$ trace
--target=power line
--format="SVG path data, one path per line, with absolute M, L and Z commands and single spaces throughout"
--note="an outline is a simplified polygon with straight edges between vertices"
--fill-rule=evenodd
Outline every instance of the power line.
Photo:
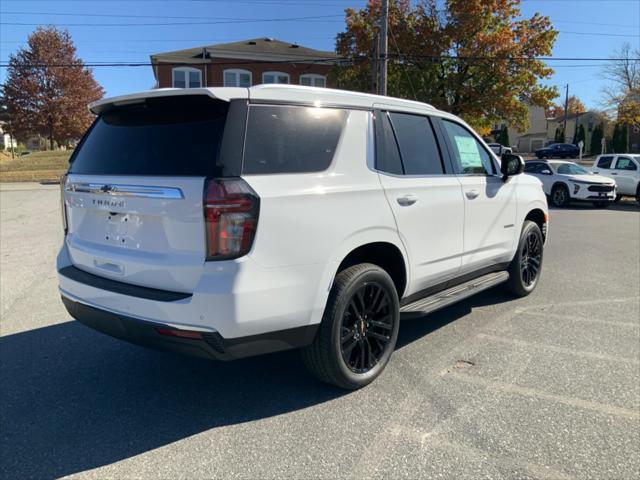
M 421 55 L 402 55 L 388 54 L 388 58 L 407 59 L 416 58 L 433 60 L 470 61 L 492 62 L 499 61 L 512 61 L 516 62 L 539 61 L 608 61 L 606 62 L 625 60 L 640 61 L 640 59 L 604 58 L 540 57 L 487 57 L 475 56 Z M 201 65 L 201 63 L 192 61 L 188 62 L 98 62 L 60 63 L 43 63 L 21 64 L 19 65 L 34 68 L 50 67 L 55 68 L 104 67 L 138 67 L 163 65 L 170 66 Z M 215 62 L 214 65 L 233 65 L 262 63 L 271 64 L 310 63 L 321 63 L 345 61 L 356 61 L 369 60 L 369 57 L 335 57 L 314 57 L 290 59 L 273 61 L 269 60 L 243 60 L 224 62 Z M 606 65 L 573 65 L 573 67 L 600 67 Z M 9 62 L 0 62 L 0 67 L 9 67 Z M 567 65 L 554 66 L 548 65 L 553 68 L 561 68 Z
M 6 12 L 0 12 L 2 15 L 39 15 L 62 16 L 90 17 L 107 18 L 133 18 L 152 19 L 156 18 L 161 19 L 205 20 L 219 20 L 246 21 L 261 20 L 263 19 L 247 18 L 221 17 L 193 16 L 175 16 L 171 15 L 167 16 L 161 15 L 143 15 L 121 14 L 104 14 L 82 13 L 39 12 Z M 335 14 L 333 15 L 319 15 L 304 17 L 303 18 L 317 19 L 324 18 L 342 18 L 345 16 L 341 14 Z

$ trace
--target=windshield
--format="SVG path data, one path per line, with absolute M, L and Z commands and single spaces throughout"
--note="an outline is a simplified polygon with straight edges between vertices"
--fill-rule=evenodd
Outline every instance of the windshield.
M 578 175 L 587 175 L 591 173 L 584 168 L 574 163 L 549 162 L 549 164 L 555 173 L 559 174 Z

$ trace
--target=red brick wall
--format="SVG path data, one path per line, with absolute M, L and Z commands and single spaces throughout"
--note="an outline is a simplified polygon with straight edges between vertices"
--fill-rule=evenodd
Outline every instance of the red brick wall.
M 243 69 L 252 72 L 252 84 L 255 85 L 262 83 L 262 75 L 264 72 L 275 71 L 288 73 L 290 77 L 290 84 L 300 85 L 300 75 L 307 74 L 316 74 L 328 76 L 331 69 L 330 65 L 317 64 L 291 63 L 267 63 L 263 62 L 249 63 L 245 60 L 223 59 L 214 59 L 212 63 L 206 65 L 206 79 L 207 86 L 212 87 L 223 86 L 223 71 L 227 69 Z M 175 65 L 157 65 L 158 88 L 168 88 L 172 87 L 172 70 Z M 202 71 L 202 80 L 204 85 L 205 80 L 204 65 L 192 64 L 194 65 L 185 65 Z M 327 86 L 332 86 L 328 79 Z

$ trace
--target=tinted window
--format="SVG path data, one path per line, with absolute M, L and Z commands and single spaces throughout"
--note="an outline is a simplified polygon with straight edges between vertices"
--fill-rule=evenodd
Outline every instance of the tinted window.
M 375 126 L 376 130 L 376 169 L 385 172 L 398 175 L 404 174 L 396 141 L 388 116 L 387 112 L 376 112 Z
M 332 160 L 348 114 L 347 110 L 294 106 L 265 106 L 255 105 L 250 107 L 246 134 L 243 174 L 298 173 L 323 171 L 328 168 Z
M 543 169 L 544 170 L 549 168 L 545 164 L 538 162 L 525 162 L 525 170 L 523 170 L 527 173 L 541 173 Z
M 626 157 L 619 157 L 616 164 L 616 169 L 621 170 L 635 170 L 638 168 L 635 164 L 630 158 Z
M 443 124 L 445 132 L 449 139 L 452 150 L 452 155 L 454 162 L 457 166 L 459 172 L 465 174 L 493 174 L 494 170 L 490 155 L 475 137 L 466 129 L 460 125 L 447 120 L 443 120 Z
M 399 148 L 405 175 L 414 175 L 442 174 L 443 170 L 438 145 L 432 128 L 428 118 L 416 115 L 393 113 L 389 113 Z
M 206 96 L 182 96 L 148 99 L 142 103 L 114 108 L 99 116 L 71 158 L 70 173 L 112 175 L 151 175 L 192 176 L 221 175 L 222 166 L 217 163 L 219 149 L 229 105 L 225 102 L 217 102 Z
M 612 156 L 608 156 L 606 157 L 602 157 L 598 160 L 597 167 L 603 169 L 610 169 L 613 158 Z

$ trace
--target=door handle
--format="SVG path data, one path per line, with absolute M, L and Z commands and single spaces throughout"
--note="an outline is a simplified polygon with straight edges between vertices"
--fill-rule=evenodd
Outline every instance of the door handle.
M 465 192 L 466 197 L 471 200 L 476 198 L 480 195 L 479 194 L 476 190 L 469 190 Z
M 611 172 L 611 175 L 619 175 L 617 173 L 613 172 Z
M 409 206 L 414 204 L 417 202 L 417 198 L 415 196 L 411 195 L 406 195 L 404 196 L 398 197 L 397 200 L 398 204 L 402 206 Z

